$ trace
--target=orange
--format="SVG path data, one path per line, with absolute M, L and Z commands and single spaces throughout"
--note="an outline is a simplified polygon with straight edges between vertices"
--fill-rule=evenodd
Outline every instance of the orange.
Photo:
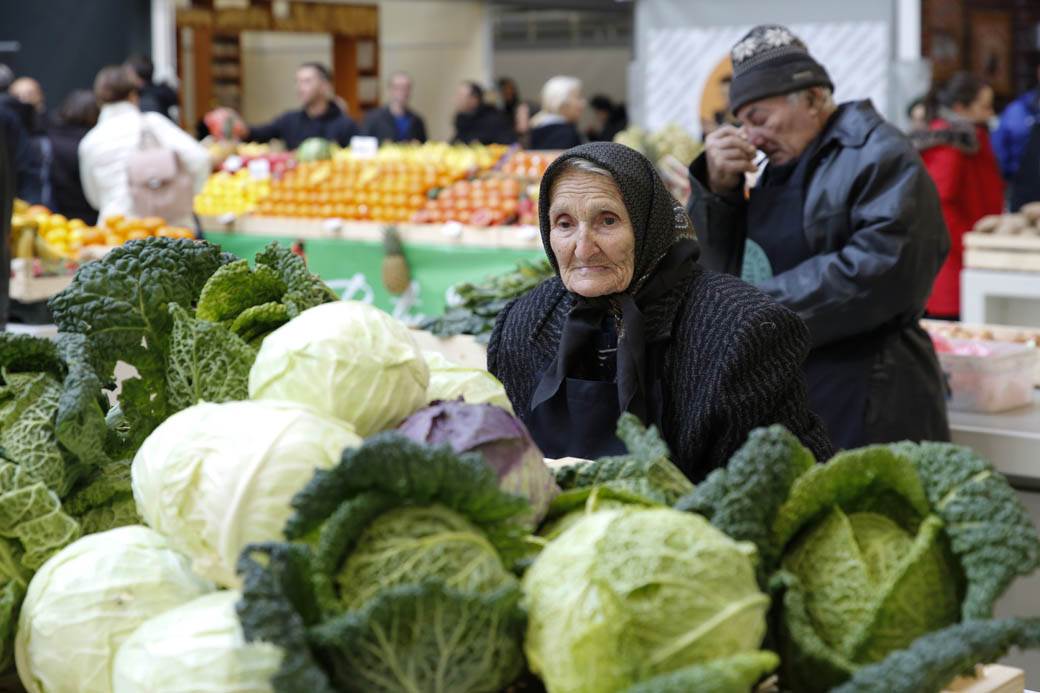
M 165 221 L 160 217 L 146 217 L 139 220 L 138 221 L 140 227 L 152 234 L 165 225 Z
M 146 230 L 142 229 L 131 229 L 127 235 L 127 240 L 141 240 L 149 238 L 150 234 Z
M 164 238 L 178 238 L 179 236 L 178 231 L 175 227 L 164 226 L 156 230 L 156 236 Z

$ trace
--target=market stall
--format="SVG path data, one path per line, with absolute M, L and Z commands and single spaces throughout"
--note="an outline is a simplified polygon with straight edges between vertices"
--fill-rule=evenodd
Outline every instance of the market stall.
M 987 216 L 979 221 L 972 232 L 964 235 L 964 268 L 961 278 L 961 294 L 962 318 L 969 323 L 1024 324 L 1040 326 L 1040 225 L 1040 204 L 1025 205 L 1021 213 Z

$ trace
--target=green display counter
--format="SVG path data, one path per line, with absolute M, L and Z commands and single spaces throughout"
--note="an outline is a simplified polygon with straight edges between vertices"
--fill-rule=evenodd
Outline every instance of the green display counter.
M 512 270 L 520 260 L 541 258 L 542 251 L 410 243 L 405 242 L 404 251 L 416 290 L 413 302 L 405 313 L 409 315 L 438 315 L 444 311 L 446 291 L 460 282 L 474 282 Z M 397 307 L 397 299 L 389 294 L 382 283 L 383 248 L 382 243 L 332 238 L 310 238 L 303 241 L 309 268 L 342 292 L 347 285 L 353 298 L 363 298 L 370 293 L 373 304 L 392 313 Z M 293 236 L 254 235 L 236 232 L 205 232 L 206 239 L 219 245 L 226 251 L 240 257 L 252 259 L 256 253 L 273 240 L 289 246 L 298 239 Z

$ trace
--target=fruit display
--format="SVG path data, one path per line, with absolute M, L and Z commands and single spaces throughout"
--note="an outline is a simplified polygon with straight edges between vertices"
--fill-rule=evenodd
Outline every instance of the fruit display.
M 372 158 L 361 158 L 346 150 L 339 151 L 331 161 L 302 162 L 278 180 L 272 182 L 270 196 L 258 203 L 256 211 L 261 215 L 389 222 L 407 222 L 426 204 L 430 191 L 446 187 L 493 165 L 506 148 L 497 146 L 455 146 L 438 143 L 422 145 L 386 145 Z
M 526 151 L 520 150 L 511 155 L 502 168 L 502 172 L 508 175 L 525 178 L 535 182 L 539 181 L 548 167 L 558 156 L 558 152 L 536 151 Z
M 977 233 L 1001 236 L 1025 236 L 1040 237 L 1040 202 L 1032 202 L 1022 206 L 1019 212 L 999 215 L 987 215 L 978 220 L 972 230 Z
M 267 198 L 270 193 L 271 183 L 270 178 L 255 178 L 248 168 L 240 168 L 232 174 L 224 170 L 211 175 L 201 192 L 194 199 L 194 210 L 196 214 L 214 216 L 228 213 L 239 214 L 253 211 L 259 202 Z
M 420 210 L 413 214 L 411 220 L 415 223 L 442 223 L 451 221 L 478 226 L 493 226 L 518 223 L 522 210 L 529 213 L 533 207 L 530 203 L 524 204 L 525 189 L 517 179 L 493 177 L 468 181 L 460 181 L 433 193 Z

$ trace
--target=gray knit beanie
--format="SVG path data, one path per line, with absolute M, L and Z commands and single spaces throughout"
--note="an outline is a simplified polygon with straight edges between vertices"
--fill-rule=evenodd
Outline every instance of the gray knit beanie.
M 810 55 L 805 44 L 786 27 L 778 25 L 760 25 L 753 29 L 734 45 L 731 51 L 733 66 L 733 76 L 730 86 L 730 108 L 734 114 L 746 104 L 769 97 L 786 94 L 817 86 L 824 86 L 833 90 L 833 85 L 825 68 Z

